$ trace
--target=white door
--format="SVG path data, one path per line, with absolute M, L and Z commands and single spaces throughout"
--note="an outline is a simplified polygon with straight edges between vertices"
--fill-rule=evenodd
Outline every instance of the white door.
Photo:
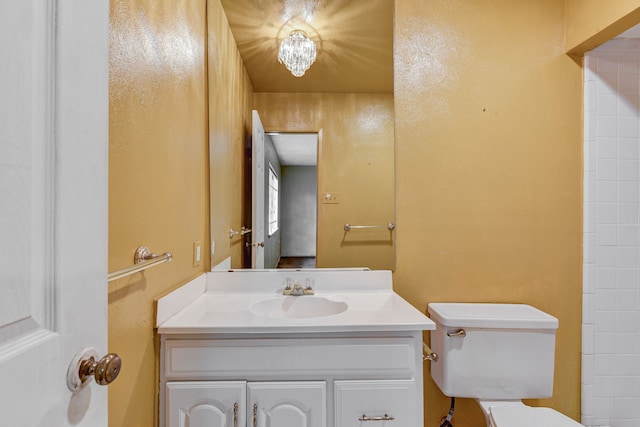
M 248 419 L 253 427 L 326 427 L 326 383 L 322 381 L 297 381 L 289 382 L 280 381 L 276 382 L 252 382 L 248 383 Z
M 252 232 L 251 236 L 252 246 L 252 261 L 251 268 L 264 269 L 265 220 L 265 154 L 264 129 L 257 111 L 253 109 L 252 114 Z
M 67 369 L 75 354 L 84 347 L 95 347 L 99 353 L 106 353 L 107 337 L 107 170 L 108 148 L 108 1 L 64 0 L 1 0 L 0 6 L 0 159 L 0 424 L 8 426 L 59 426 L 107 427 L 107 388 L 89 384 L 73 394 L 67 387 Z

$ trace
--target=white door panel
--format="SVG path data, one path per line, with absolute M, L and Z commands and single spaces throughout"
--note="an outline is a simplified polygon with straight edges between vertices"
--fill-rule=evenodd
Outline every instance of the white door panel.
M 246 382 L 242 381 L 190 381 L 188 382 L 173 382 L 167 383 L 167 407 L 166 422 L 167 426 L 184 427 L 236 427 L 245 426 Z
M 280 381 L 278 382 L 251 382 L 247 384 L 248 391 L 247 398 L 248 404 L 247 410 L 252 412 L 246 416 L 254 427 L 326 427 L 326 383 L 322 381 L 294 381 L 288 382 Z
M 26 426 L 106 426 L 107 389 L 91 384 L 73 394 L 66 386 L 67 368 L 75 353 L 89 345 L 106 354 L 107 306 L 106 293 L 107 242 L 108 75 L 108 1 L 90 2 L 78 0 L 4 0 L 0 4 L 0 55 L 3 59 L 0 68 L 0 142 L 0 379 L 0 412 L 3 425 Z
M 264 268 L 265 223 L 265 182 L 266 178 L 264 129 L 257 111 L 253 109 L 252 114 L 252 233 L 251 237 L 252 245 L 252 268 L 260 269 Z

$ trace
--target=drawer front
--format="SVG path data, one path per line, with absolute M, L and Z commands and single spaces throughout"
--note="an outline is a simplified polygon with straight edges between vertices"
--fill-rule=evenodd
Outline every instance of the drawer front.
M 419 411 L 421 407 L 416 399 L 421 395 L 416 388 L 415 380 L 364 380 L 362 381 L 335 381 L 334 385 L 335 411 L 335 427 L 381 427 L 408 427 L 421 425 Z
M 306 339 L 205 340 L 166 340 L 164 348 L 164 356 L 165 380 L 184 379 L 205 379 L 228 378 L 261 379 L 277 375 L 284 375 L 290 377 L 308 377 L 311 372 L 316 377 L 342 375 L 347 375 L 353 378 L 378 378 L 382 375 L 390 375 L 402 378 L 412 378 L 416 367 L 416 361 L 421 353 L 417 353 L 415 340 L 409 337 L 400 338 Z

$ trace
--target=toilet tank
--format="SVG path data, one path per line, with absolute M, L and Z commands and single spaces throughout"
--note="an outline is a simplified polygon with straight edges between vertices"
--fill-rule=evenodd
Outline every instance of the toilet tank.
M 496 400 L 551 397 L 553 390 L 555 340 L 558 322 L 556 318 L 529 305 L 519 304 L 443 303 L 433 303 L 428 305 L 428 313 L 436 325 L 436 330 L 431 332 L 431 347 L 439 356 L 439 360 L 431 364 L 431 376 L 444 394 L 451 397 L 463 397 Z

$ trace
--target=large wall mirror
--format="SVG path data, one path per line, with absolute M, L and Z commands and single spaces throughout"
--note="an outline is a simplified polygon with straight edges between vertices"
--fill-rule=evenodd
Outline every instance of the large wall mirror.
M 368 267 L 374 269 L 394 269 L 395 262 L 393 44 L 393 2 L 388 0 L 220 0 L 223 10 L 251 84 L 250 107 L 258 115 L 262 128 L 257 132 L 255 116 L 245 124 L 242 165 L 242 200 L 239 212 L 226 220 L 231 232 L 252 229 L 250 233 L 238 233 L 230 238 L 233 268 L 309 267 L 327 268 L 346 267 Z M 302 77 L 296 77 L 277 60 L 279 42 L 295 30 L 303 30 L 317 45 L 317 59 Z M 211 176 L 212 241 L 221 239 L 214 232 L 224 227 L 219 215 L 221 199 L 215 191 L 229 191 L 215 186 L 216 177 Z M 264 177 L 258 187 L 264 193 L 257 199 L 251 173 L 260 168 Z M 256 203 L 263 206 L 262 226 L 256 231 Z M 259 138 L 264 147 L 262 154 L 256 154 L 255 145 Z M 219 147 L 211 146 L 211 156 L 225 152 Z M 310 154 L 314 157 L 315 165 L 308 161 Z M 212 159 L 212 169 L 218 159 Z

